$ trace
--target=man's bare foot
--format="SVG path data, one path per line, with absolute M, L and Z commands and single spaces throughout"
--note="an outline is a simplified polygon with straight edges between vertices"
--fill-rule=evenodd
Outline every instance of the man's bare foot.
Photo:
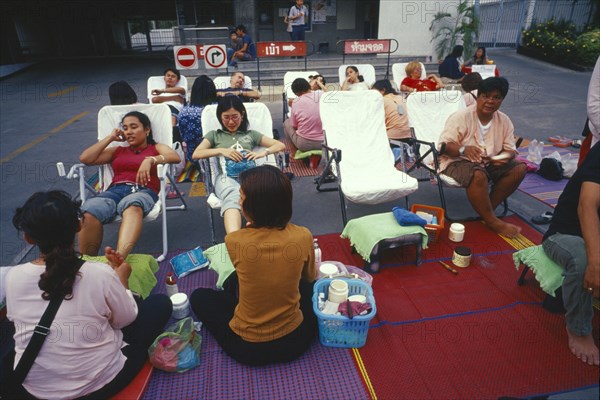
M 486 223 L 490 229 L 499 234 L 512 238 L 516 237 L 521 232 L 521 228 L 515 225 L 501 221 L 500 219 L 496 219 L 496 220 L 492 222 Z
M 592 335 L 583 336 L 579 336 L 573 333 L 567 328 L 568 340 L 569 348 L 575 356 L 585 363 L 596 366 L 600 365 L 600 353 L 594 342 Z

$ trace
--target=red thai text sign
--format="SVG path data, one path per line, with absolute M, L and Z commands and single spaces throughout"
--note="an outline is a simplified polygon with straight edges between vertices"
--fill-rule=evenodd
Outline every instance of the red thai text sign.
M 257 57 L 261 58 L 268 57 L 275 57 L 298 56 L 305 56 L 307 52 L 307 47 L 306 42 L 298 41 L 288 42 L 256 42 L 257 53 Z
M 390 50 L 390 39 L 384 40 L 348 40 L 344 42 L 344 54 L 361 54 L 384 53 L 388 53 Z

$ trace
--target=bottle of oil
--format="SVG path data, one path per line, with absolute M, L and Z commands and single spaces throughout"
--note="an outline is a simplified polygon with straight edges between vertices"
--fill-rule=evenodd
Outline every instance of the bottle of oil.
M 171 297 L 174 294 L 179 293 L 179 292 L 176 280 L 171 271 L 169 271 L 166 278 L 165 283 L 166 292 L 167 296 Z

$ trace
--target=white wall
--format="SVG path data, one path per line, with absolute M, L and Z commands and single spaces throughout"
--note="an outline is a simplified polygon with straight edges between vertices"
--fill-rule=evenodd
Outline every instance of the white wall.
M 431 34 L 429 27 L 435 15 L 439 12 L 448 12 L 455 15 L 458 0 L 422 0 L 418 1 L 394 0 L 380 0 L 379 28 L 378 39 L 396 39 L 399 45 L 397 51 L 393 54 L 399 56 L 432 56 L 434 62 L 437 58 L 431 41 Z

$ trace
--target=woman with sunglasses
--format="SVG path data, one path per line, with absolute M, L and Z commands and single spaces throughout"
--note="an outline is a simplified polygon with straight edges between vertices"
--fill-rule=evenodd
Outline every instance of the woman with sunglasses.
M 229 95 L 221 98 L 218 103 L 216 113 L 222 128 L 214 131 L 208 132 L 200 144 L 193 153 L 192 158 L 196 160 L 219 156 L 224 157 L 228 163 L 226 170 L 219 170 L 214 181 L 216 196 L 222 201 L 221 214 L 224 219 L 225 231 L 229 233 L 239 230 L 242 225 L 239 188 L 239 184 L 237 180 L 237 174 L 228 171 L 231 164 L 231 170 L 240 170 L 244 164 L 254 164 L 249 162 L 285 150 L 285 145 L 281 142 L 256 131 L 248 129 L 249 122 L 246 110 L 241 100 L 236 96 Z M 252 150 L 259 145 L 266 148 L 256 152 Z

